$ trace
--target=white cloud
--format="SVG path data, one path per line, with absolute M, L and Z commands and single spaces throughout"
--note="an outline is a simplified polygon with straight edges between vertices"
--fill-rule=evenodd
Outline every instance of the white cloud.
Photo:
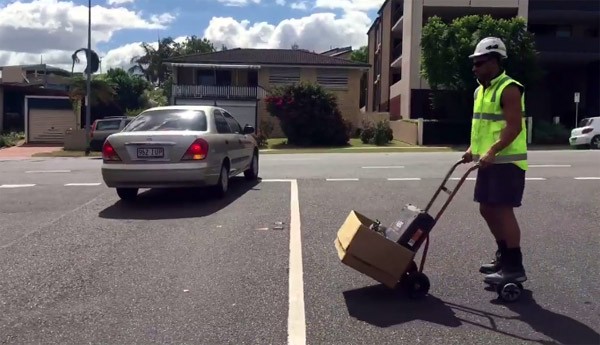
M 347 11 L 340 18 L 332 13 L 317 13 L 301 18 L 286 19 L 275 25 L 265 22 L 257 22 L 252 24 L 246 20 L 238 21 L 230 17 L 213 17 L 203 35 L 217 46 L 223 44 L 230 48 L 238 47 L 261 48 L 290 48 L 295 42 L 300 48 L 317 51 L 324 51 L 337 46 L 361 46 L 367 43 L 367 31 L 372 22 L 365 12 L 353 11 Z
M 290 5 L 290 8 L 300 10 L 307 10 L 307 5 L 306 1 L 298 1 L 300 2 L 295 2 Z
M 121 5 L 129 3 L 132 3 L 136 0 L 107 0 L 107 4 L 110 5 Z
M 242 7 L 246 6 L 251 3 L 258 4 L 262 1 L 260 0 L 218 0 L 218 2 L 230 7 Z
M 83 5 L 77 5 L 72 2 L 55 0 L 36 0 L 29 2 L 15 1 L 0 8 L 0 65 L 39 63 L 42 55 L 44 62 L 71 70 L 71 60 L 70 56 L 75 50 L 87 46 L 87 29 L 88 7 Z M 110 8 L 97 5 L 92 7 L 92 48 L 96 49 L 98 43 L 110 42 L 115 32 L 126 29 L 164 29 L 175 17 L 170 14 L 160 14 L 145 18 L 140 14 L 123 7 L 114 7 Z M 75 71 L 81 71 L 85 66 L 85 54 L 81 54 L 82 62 L 75 67 Z
M 366 13 L 365 8 L 378 8 L 383 0 L 373 1 L 379 3 L 376 7 L 371 1 L 361 0 L 331 0 L 321 3 L 317 0 L 315 6 L 342 9 L 342 14 L 326 13 L 315 13 L 302 17 L 286 19 L 278 23 L 260 22 L 253 22 L 226 17 L 213 17 L 202 34 L 217 47 L 224 45 L 230 48 L 242 47 L 255 48 L 289 48 L 296 43 L 300 48 L 318 52 L 327 50 L 333 47 L 352 46 L 356 48 L 367 43 L 367 31 L 372 22 Z M 14 2 L 0 9 L 0 65 L 39 63 L 42 55 L 44 63 L 71 70 L 71 54 L 77 49 L 87 46 L 87 7 L 74 4 L 65 0 L 35 0 L 28 3 Z M 145 16 L 123 7 L 104 7 L 96 5 L 92 11 L 93 39 L 92 46 L 94 50 L 98 43 L 109 42 L 115 32 L 129 28 L 146 29 L 162 29 L 174 20 L 174 16 L 168 13 Z M 96 50 L 102 58 L 101 69 L 105 71 L 112 67 L 130 67 L 132 57 L 142 55 L 141 42 L 133 42 L 105 52 Z M 82 71 L 85 66 L 85 54 L 80 53 L 81 62 L 75 65 L 75 71 Z M 260 0 L 220 0 L 240 3 L 260 2 Z M 286 0 L 268 0 L 271 4 L 285 5 Z M 127 0 L 106 0 L 115 4 Z M 305 2 L 305 0 L 294 0 L 296 4 Z M 288 1 L 288 6 L 294 6 L 292 1 Z M 181 41 L 185 37 L 178 37 L 176 41 Z

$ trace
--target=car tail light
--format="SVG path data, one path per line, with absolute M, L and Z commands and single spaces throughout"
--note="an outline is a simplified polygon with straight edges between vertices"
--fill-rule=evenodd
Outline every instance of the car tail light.
M 582 134 L 586 134 L 592 132 L 593 128 L 586 128 L 582 130 Z
M 90 135 L 90 139 L 93 139 L 93 135 L 96 127 L 97 125 L 97 120 L 93 122 L 91 127 L 89 135 Z
M 108 161 L 119 161 L 121 160 L 114 148 L 107 140 L 103 143 L 102 154 L 103 160 Z
M 182 158 L 182 160 L 201 160 L 205 159 L 208 153 L 208 144 L 205 140 L 201 139 L 196 139 L 189 147 L 186 152 Z

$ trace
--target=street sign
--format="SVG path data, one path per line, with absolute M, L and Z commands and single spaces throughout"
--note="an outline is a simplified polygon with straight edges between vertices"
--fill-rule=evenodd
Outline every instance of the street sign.
M 576 107 L 575 112 L 575 127 L 579 126 L 578 125 L 578 117 L 580 98 L 580 94 L 579 92 L 575 92 L 574 95 L 574 102 Z

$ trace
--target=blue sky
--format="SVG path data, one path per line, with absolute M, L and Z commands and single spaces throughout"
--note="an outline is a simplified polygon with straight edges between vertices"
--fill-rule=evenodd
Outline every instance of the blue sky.
M 358 47 L 367 43 L 366 32 L 383 0 L 120 0 L 93 0 L 92 22 L 93 26 L 93 47 L 102 57 L 103 67 L 127 67 L 132 57 L 141 53 L 140 42 L 156 42 L 157 38 L 170 36 L 174 38 L 193 35 L 209 38 L 218 48 L 223 44 L 230 48 L 241 47 L 288 48 L 297 43 L 302 48 L 322 52 L 332 47 L 349 46 Z M 70 56 L 74 50 L 87 46 L 87 0 L 0 0 L 0 65 L 38 63 L 43 55 L 44 62 L 70 69 Z M 235 3 L 239 6 L 227 6 L 225 2 Z

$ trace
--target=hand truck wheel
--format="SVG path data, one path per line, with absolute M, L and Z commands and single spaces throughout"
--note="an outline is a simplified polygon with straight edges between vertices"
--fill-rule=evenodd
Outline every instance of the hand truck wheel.
M 427 276 L 421 272 L 415 271 L 409 273 L 403 280 L 403 284 L 404 289 L 408 295 L 411 299 L 415 299 L 422 298 L 426 296 L 430 288 L 430 282 Z

